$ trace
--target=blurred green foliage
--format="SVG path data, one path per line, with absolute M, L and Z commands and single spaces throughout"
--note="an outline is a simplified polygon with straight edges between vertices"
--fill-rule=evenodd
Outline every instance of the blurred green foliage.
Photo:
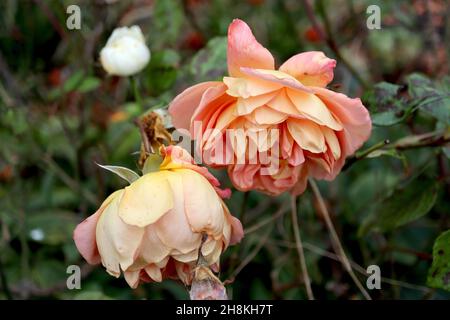
M 111 299 L 187 299 L 186 288 L 174 281 L 141 285 L 137 290 L 130 289 L 124 280 L 111 277 L 100 267 L 87 267 L 72 242 L 72 232 L 76 224 L 94 212 L 104 198 L 113 191 L 124 186 L 124 181 L 99 167 L 95 163 L 136 168 L 141 137 L 132 120 L 142 112 L 134 101 L 128 79 L 106 76 L 98 61 L 99 51 L 114 28 L 120 25 L 140 24 L 152 53 L 152 60 L 138 78 L 145 109 L 164 107 L 181 90 L 200 81 L 221 79 L 226 73 L 226 31 L 233 18 L 242 18 L 253 28 L 257 39 L 275 54 L 277 65 L 300 51 L 319 50 L 336 59 L 335 52 L 317 34 L 300 0 L 247 0 L 67 1 L 22 1 L 4 0 L 0 5 L 0 298 Z M 361 96 L 372 115 L 374 126 L 372 137 L 352 161 L 351 165 L 333 182 L 321 182 L 320 187 L 349 257 L 360 266 L 355 268 L 364 284 L 366 266 L 379 264 L 383 275 L 382 289 L 369 292 L 375 299 L 449 299 L 449 277 L 450 171 L 449 162 L 450 81 L 448 76 L 449 14 L 445 14 L 445 1 L 396 1 L 320 0 L 313 9 L 320 24 L 325 24 L 322 13 L 325 8 L 332 37 L 340 48 L 342 57 L 371 85 L 365 90 L 342 60 L 338 59 L 334 82 L 346 95 Z M 252 191 L 248 196 L 235 191 L 228 203 L 232 213 L 240 218 L 248 232 L 242 243 L 229 249 L 222 258 L 221 280 L 233 278 L 229 293 L 233 299 L 306 299 L 288 213 L 289 198 L 286 194 L 275 199 Z M 311 193 L 307 191 L 299 200 L 300 229 L 305 243 L 306 259 L 316 297 L 323 299 L 363 298 L 334 254 L 328 234 Z M 82 9 L 82 30 L 66 30 L 65 23 L 67 5 L 77 3 Z M 82 265 L 82 290 L 67 290 L 66 285 L 66 267 L 71 264 Z M 367 5 L 377 3 L 382 11 L 382 30 L 368 30 L 365 25 Z M 223 171 L 214 171 L 226 186 L 232 186 Z

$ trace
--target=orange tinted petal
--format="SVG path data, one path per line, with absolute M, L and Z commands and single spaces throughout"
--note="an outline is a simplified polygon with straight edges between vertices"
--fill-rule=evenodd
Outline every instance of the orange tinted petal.
M 210 82 L 204 82 L 193 86 L 188 88 L 178 95 L 173 100 L 169 105 L 168 111 L 172 117 L 172 122 L 176 128 L 180 128 L 189 129 L 191 121 L 192 116 L 199 105 L 201 100 L 204 93 L 207 89 L 217 87 L 223 84 L 220 82 L 216 82 L 212 81 Z
M 294 139 L 300 146 L 302 149 L 307 150 L 314 153 L 320 153 L 326 151 L 326 147 L 325 140 L 323 133 L 318 125 L 308 120 L 292 119 L 287 120 L 287 126 L 290 133 Z
M 230 25 L 228 31 L 228 46 L 227 50 L 228 68 L 229 74 L 234 77 L 242 76 L 240 69 L 240 67 L 246 67 L 268 69 L 274 69 L 274 59 L 270 52 L 259 43 L 255 38 L 251 30 L 247 24 L 241 20 L 235 19 Z
M 315 51 L 311 51 L 298 54 L 293 56 L 280 66 L 279 70 L 287 73 L 294 77 L 306 86 L 317 86 L 324 87 L 333 80 L 333 70 L 336 65 L 336 61 L 325 56 L 324 52 Z

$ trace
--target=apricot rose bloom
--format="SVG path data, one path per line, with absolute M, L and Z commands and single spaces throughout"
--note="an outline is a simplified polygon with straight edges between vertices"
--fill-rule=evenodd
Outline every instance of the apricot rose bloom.
M 247 24 L 237 19 L 229 25 L 227 54 L 229 77 L 224 77 L 222 82 L 213 81 L 198 84 L 185 90 L 172 101 L 169 108 L 175 127 L 190 130 L 190 136 L 196 140 L 197 147 L 209 165 L 217 167 L 227 166 L 229 175 L 236 188 L 242 191 L 256 189 L 272 195 L 276 195 L 288 190 L 297 195 L 305 191 L 308 176 L 318 179 L 333 180 L 343 167 L 346 157 L 354 153 L 370 137 L 371 127 L 371 120 L 368 112 L 359 98 L 353 99 L 343 94 L 334 92 L 325 87 L 333 80 L 333 71 L 337 61 L 326 57 L 324 53 L 315 51 L 300 53 L 290 58 L 276 70 L 273 55 L 256 40 Z M 268 152 L 268 157 L 277 160 L 278 165 L 275 171 L 268 174 L 263 169 L 268 166 L 258 159 L 263 152 Z M 249 133 L 266 131 L 276 129 L 279 134 L 277 139 L 253 139 Z M 243 130 L 247 137 L 238 143 L 227 141 L 227 132 L 231 130 Z M 252 148 L 257 150 L 257 157 L 250 155 Z M 246 159 L 245 163 L 237 161 L 242 154 Z M 232 148 L 232 157 L 223 154 Z M 219 143 L 226 146 L 218 149 Z M 202 126 L 198 130 L 198 122 Z
M 109 274 L 119 278 L 122 271 L 127 282 L 134 289 L 140 282 L 161 281 L 165 278 L 177 278 L 190 285 L 200 250 L 208 265 L 217 270 L 221 253 L 231 244 L 239 242 L 243 235 L 242 223 L 231 215 L 221 198 L 230 196 L 230 190 L 221 190 L 217 179 L 209 173 L 207 169 L 194 165 L 191 157 L 184 149 L 172 146 L 162 150 L 165 157 L 158 171 L 147 173 L 123 189 L 116 191 L 107 198 L 96 212 L 78 225 L 74 232 L 74 241 L 81 255 L 91 264 L 102 263 Z

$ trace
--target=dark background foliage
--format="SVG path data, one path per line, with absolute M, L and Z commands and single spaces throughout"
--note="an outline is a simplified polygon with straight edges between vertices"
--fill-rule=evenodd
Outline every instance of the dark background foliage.
M 72 240 L 72 232 L 76 224 L 92 213 L 109 193 L 125 185 L 123 181 L 99 167 L 94 163 L 118 165 L 136 169 L 140 139 L 132 120 L 141 113 L 134 100 L 128 79 L 106 76 L 98 61 L 98 54 L 113 29 L 120 25 L 140 24 L 152 53 L 151 61 L 139 78 L 145 109 L 164 107 L 181 90 L 200 81 L 219 79 L 226 73 L 226 31 L 233 18 L 241 18 L 251 26 L 258 40 L 274 54 L 278 65 L 295 53 L 310 50 L 321 50 L 338 61 L 332 88 L 352 96 L 361 96 L 372 114 L 374 126 L 372 137 L 355 157 L 349 160 L 347 169 L 333 182 L 320 182 L 319 186 L 338 233 L 359 278 L 365 284 L 367 265 L 380 265 L 382 278 L 381 289 L 368 292 L 376 299 L 448 299 L 450 286 L 450 243 L 449 236 L 450 188 L 449 163 L 450 83 L 449 72 L 450 8 L 444 0 L 386 1 L 326 0 L 308 1 L 286 0 L 159 0 L 88 1 L 4 0 L 0 5 L 0 298 L 51 299 L 170 299 L 187 297 L 186 288 L 174 281 L 142 285 L 136 290 L 130 289 L 124 280 L 111 277 L 100 267 L 89 267 L 80 257 Z M 223 257 L 221 279 L 235 280 L 228 287 L 231 298 L 306 299 L 290 220 L 288 194 L 273 198 L 254 192 L 246 194 L 235 192 L 228 202 L 231 212 L 241 219 L 247 232 L 242 244 L 229 249 Z M 322 299 L 359 299 L 363 297 L 333 252 L 332 244 L 316 201 L 309 189 L 299 199 L 299 225 L 305 245 L 306 260 L 316 297 Z M 67 265 L 81 265 L 83 277 L 81 290 L 66 289 Z M 66 9 L 69 4 L 79 4 L 82 15 L 82 30 L 68 30 Z M 381 9 L 381 30 L 370 30 L 366 27 L 367 7 L 376 3 Z M 232 187 L 224 172 L 218 171 L 217 175 L 226 186 Z

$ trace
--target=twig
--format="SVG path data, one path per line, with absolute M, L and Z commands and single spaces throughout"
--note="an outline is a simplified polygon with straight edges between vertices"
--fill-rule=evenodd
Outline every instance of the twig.
M 417 251 L 412 249 L 395 246 L 387 246 L 385 249 L 389 251 L 396 251 L 409 254 L 414 256 L 421 260 L 426 260 L 430 261 L 434 259 L 433 258 L 432 254 L 431 254 L 424 252 Z
M 394 144 L 387 148 L 394 148 L 398 150 L 415 149 L 413 148 L 429 147 L 442 146 L 450 142 L 450 134 L 445 131 L 439 131 L 435 132 L 431 132 L 406 138 L 409 140 L 401 139 Z
M 334 227 L 327 209 L 324 201 L 321 195 L 317 185 L 313 179 L 308 179 L 312 190 L 315 197 L 318 202 L 321 213 L 325 220 L 326 225 L 329 231 L 333 246 L 334 250 L 339 257 L 341 262 L 345 269 L 349 274 L 361 292 L 367 300 L 371 300 L 370 296 L 359 280 L 354 273 L 348 258 L 344 250 Z
M 275 200 L 275 198 L 268 197 L 258 201 L 258 202 L 257 206 L 250 209 L 248 211 L 246 214 L 246 222 L 248 223 L 252 221 L 257 220 L 259 221 L 259 217 L 260 218 L 262 213 L 269 207 L 273 207 L 277 204 Z
M 345 170 L 358 161 L 365 158 L 374 151 L 379 150 L 387 150 L 394 149 L 399 151 L 427 147 L 440 147 L 445 145 L 450 142 L 450 134 L 443 130 L 438 131 L 430 132 L 424 134 L 408 136 L 400 139 L 393 143 L 391 143 L 387 140 L 378 143 L 374 145 L 363 151 L 357 153 L 353 156 L 348 158 L 347 161 L 342 170 Z
M 353 164 L 357 161 L 366 157 L 371 153 L 382 148 L 391 142 L 387 138 L 386 140 L 379 142 L 363 151 L 359 152 L 358 152 L 353 156 L 348 158 L 342 170 L 343 171 L 347 169 Z
M 303 247 L 300 234 L 297 216 L 298 212 L 297 211 L 296 197 L 292 195 L 290 196 L 291 203 L 291 211 L 292 225 L 294 232 L 296 247 L 299 257 L 300 265 L 301 265 L 303 281 L 305 285 L 307 294 L 309 300 L 314 300 L 314 296 L 311 287 L 311 283 L 306 264 Z
M 50 155 L 44 153 L 43 158 L 44 162 L 46 163 L 67 186 L 74 190 L 79 190 L 83 195 L 91 204 L 96 205 L 98 203 L 96 198 L 94 194 L 87 190 L 81 187 L 79 183 L 71 177 L 65 173 L 65 171 L 60 168 L 56 162 L 52 159 Z
M 398 280 L 385 277 L 381 277 L 380 280 L 385 283 L 409 289 L 427 292 L 430 288 Z M 304 241 L 303 245 L 305 249 L 324 257 L 340 262 L 341 261 L 338 255 L 323 249 L 312 244 Z M 289 242 L 276 240 L 275 240 L 271 240 L 270 242 L 280 246 L 295 249 L 297 244 Z M 351 265 L 356 271 L 362 275 L 367 276 L 367 272 L 362 266 L 351 260 L 349 260 Z
M 278 218 L 284 214 L 286 210 L 286 208 L 282 207 L 277 211 L 272 215 L 272 216 L 253 225 L 245 229 L 244 232 L 245 235 L 249 235 L 248 234 L 256 231 L 267 224 Z
M 233 272 L 230 276 L 229 278 L 230 280 L 225 282 L 232 282 L 235 277 L 241 272 L 243 268 L 249 264 L 258 253 L 263 246 L 265 245 L 272 230 L 272 227 L 269 227 L 264 236 L 260 239 L 258 244 L 254 249 L 241 263 Z
M 62 291 L 67 289 L 67 284 L 65 279 L 63 281 L 55 283 L 54 285 L 44 288 L 39 287 L 35 283 L 31 282 L 25 282 L 19 285 L 11 287 L 11 291 L 16 295 L 22 299 L 26 299 L 30 297 L 46 297 Z M 95 266 L 86 263 L 81 266 L 81 280 L 87 278 L 92 272 L 95 268 Z

